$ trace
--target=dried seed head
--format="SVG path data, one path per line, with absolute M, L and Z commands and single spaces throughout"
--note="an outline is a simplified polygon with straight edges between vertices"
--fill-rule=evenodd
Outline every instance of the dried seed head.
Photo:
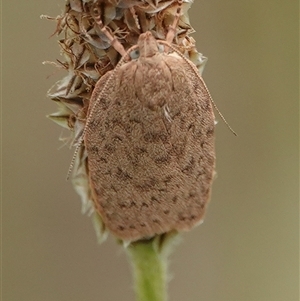
M 56 21 L 57 25 L 55 34 L 60 35 L 59 43 L 63 59 L 56 64 L 60 68 L 67 70 L 67 76 L 58 82 L 51 89 L 48 94 L 58 105 L 58 112 L 52 114 L 48 117 L 71 131 L 70 145 L 76 144 L 81 136 L 85 125 L 87 114 L 91 104 L 91 96 L 99 79 L 103 82 L 109 77 L 108 72 L 114 69 L 120 59 L 120 56 L 95 20 L 95 7 L 98 8 L 98 14 L 102 23 L 107 26 L 110 33 L 127 49 L 137 44 L 139 37 L 143 32 L 151 31 L 155 38 L 165 40 L 170 26 L 174 20 L 178 5 L 178 0 L 158 0 L 154 1 L 138 0 L 123 0 L 119 1 L 111 0 L 96 1 L 92 0 L 67 0 L 65 11 L 62 15 L 55 18 L 44 16 L 45 18 Z M 193 62 L 201 72 L 206 60 L 202 55 L 197 52 L 194 39 L 189 36 L 194 30 L 190 25 L 187 12 L 192 1 L 185 0 L 182 6 L 180 20 L 176 28 L 176 36 L 173 42 L 178 50 Z M 87 168 L 88 156 L 83 144 L 74 165 L 73 183 L 83 202 L 83 211 L 90 211 L 94 208 L 90 182 L 88 178 Z M 162 106 L 165 124 L 170 124 L 169 118 L 174 118 L 169 106 Z M 146 134 L 145 139 L 149 141 L 157 139 L 151 134 Z M 138 120 L 142 118 L 133 113 L 131 119 Z M 180 142 L 175 148 L 178 152 L 183 146 Z M 157 104 L 161 105 L 165 102 L 161 99 Z M 163 86 L 161 82 L 157 84 L 157 88 Z M 96 89 L 100 89 L 98 83 Z M 153 105 L 150 100 L 149 106 Z

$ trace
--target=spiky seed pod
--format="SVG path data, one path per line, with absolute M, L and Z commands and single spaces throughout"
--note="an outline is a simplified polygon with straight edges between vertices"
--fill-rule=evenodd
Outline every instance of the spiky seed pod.
M 82 133 L 86 120 L 86 116 L 89 109 L 89 102 L 96 83 L 101 77 L 114 68 L 120 59 L 120 54 L 112 47 L 108 38 L 101 30 L 95 19 L 96 11 L 102 22 L 126 49 L 136 44 L 141 33 L 151 31 L 155 38 L 164 40 L 177 10 L 177 0 L 66 0 L 65 10 L 63 14 L 54 18 L 47 16 L 42 17 L 56 21 L 56 29 L 55 34 L 60 37 L 59 43 L 63 60 L 57 60 L 58 67 L 66 70 L 67 75 L 53 86 L 48 93 L 49 97 L 58 104 L 58 112 L 49 115 L 50 119 L 65 128 L 70 129 L 71 133 L 69 140 L 72 147 L 77 142 Z M 89 211 L 97 222 L 98 240 L 105 238 L 105 227 L 94 209 L 91 190 L 87 172 L 87 155 L 83 144 L 75 161 L 72 179 L 73 184 L 83 203 L 82 211 L 84 213 Z M 191 5 L 192 0 L 185 0 L 182 5 L 181 16 L 176 31 L 176 37 L 173 42 L 177 49 L 195 64 L 201 74 L 207 59 L 196 50 L 194 39 L 190 36 L 194 31 L 189 22 L 188 11 Z

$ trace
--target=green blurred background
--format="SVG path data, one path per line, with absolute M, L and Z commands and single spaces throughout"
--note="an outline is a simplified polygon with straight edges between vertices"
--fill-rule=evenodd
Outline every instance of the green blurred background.
M 299 244 L 298 215 L 299 158 L 298 137 L 298 86 L 299 82 L 298 39 L 298 1 L 280 1 L 260 0 L 246 1 L 196 0 L 190 11 L 191 23 L 197 31 L 194 35 L 199 51 L 209 58 L 204 74 L 204 78 L 219 108 L 239 136 L 235 138 L 221 120 L 218 124 L 216 138 L 218 176 L 214 183 L 212 199 L 204 224 L 183 236 L 183 240 L 171 257 L 170 301 L 233 301 L 297 301 L 299 296 L 298 259 Z M 4 301 L 59 301 L 134 300 L 130 270 L 125 254 L 112 238 L 98 247 L 90 218 L 81 214 L 81 203 L 70 183 L 65 180 L 72 153 L 57 140 L 59 136 L 67 133 L 44 116 L 55 111 L 57 106 L 44 96 L 54 82 L 65 75 L 61 72 L 40 62 L 59 58 L 59 49 L 55 37 L 49 38 L 55 27 L 54 23 L 39 18 L 40 14 L 58 15 L 63 9 L 64 1 L 10 1 L 2 2 L 3 64 L 2 68 L 3 126 L 3 204 L 2 233 L 3 279 L 2 292 Z

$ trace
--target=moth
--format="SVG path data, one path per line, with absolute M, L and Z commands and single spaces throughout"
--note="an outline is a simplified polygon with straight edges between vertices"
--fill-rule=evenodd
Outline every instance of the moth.
M 195 65 L 182 55 L 168 42 L 158 40 L 148 31 L 140 35 L 136 46 L 127 52 L 121 50 L 123 58 L 116 68 L 103 76 L 96 85 L 91 98 L 87 120 L 82 139 L 86 149 L 88 161 L 88 173 L 95 207 L 109 231 L 122 240 L 131 241 L 148 238 L 174 230 L 181 231 L 189 230 L 202 221 L 210 196 L 215 167 L 215 152 L 214 141 L 215 119 L 212 100 L 209 92 Z M 126 55 L 132 58 L 126 62 Z

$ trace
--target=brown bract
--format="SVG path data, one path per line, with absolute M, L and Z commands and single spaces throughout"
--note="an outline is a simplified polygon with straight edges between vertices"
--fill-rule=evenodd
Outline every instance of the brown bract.
M 140 53 L 139 58 L 126 63 L 103 76 L 96 85 L 90 101 L 90 111 L 84 139 L 88 160 L 88 172 L 96 209 L 102 217 L 105 224 L 111 232 L 121 239 L 132 241 L 175 230 L 188 230 L 200 222 L 203 217 L 210 195 L 215 163 L 214 138 L 214 116 L 210 96 L 202 79 L 196 75 L 195 70 L 182 57 L 161 52 L 158 43 L 149 31 L 140 35 L 138 42 Z

